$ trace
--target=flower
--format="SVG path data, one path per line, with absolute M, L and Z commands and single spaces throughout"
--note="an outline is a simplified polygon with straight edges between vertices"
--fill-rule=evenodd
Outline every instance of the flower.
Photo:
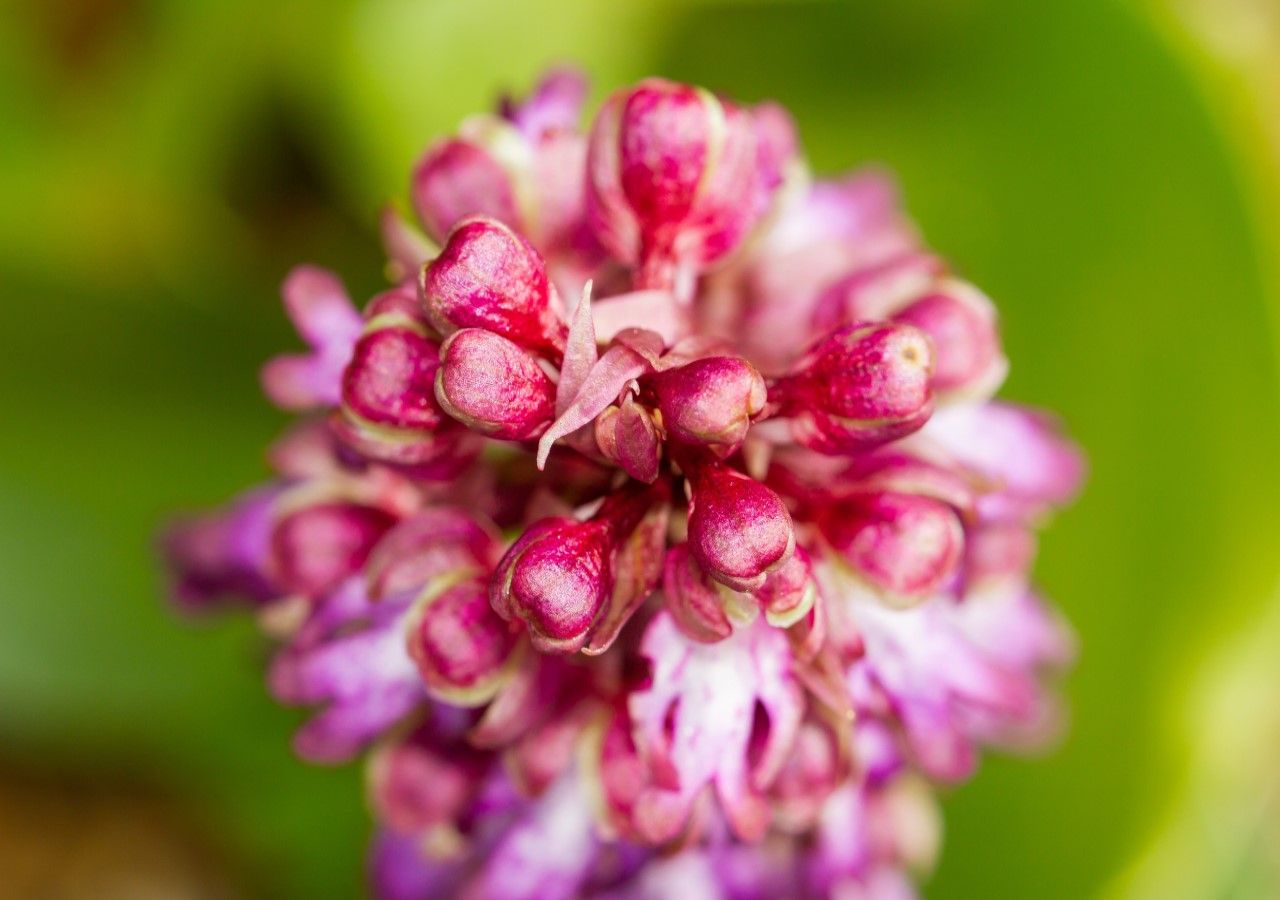
M 828 182 L 808 176 L 790 118 L 776 104 L 744 107 L 699 88 L 653 78 L 612 95 L 583 131 L 584 79 L 564 69 L 426 149 L 409 186 L 418 227 L 389 212 L 382 219 L 392 285 L 358 310 L 334 275 L 304 266 L 285 279 L 284 304 L 309 350 L 268 362 L 262 384 L 277 405 L 310 414 L 269 452 L 275 478 L 217 512 L 176 523 L 163 540 L 178 605 L 197 612 L 240 598 L 254 609 L 274 649 L 267 682 L 278 701 L 315 710 L 293 741 L 300 756 L 325 764 L 367 756 L 369 804 L 378 823 L 369 861 L 373 891 L 383 898 L 463 897 L 840 896 L 909 897 L 939 848 L 935 785 L 968 779 L 984 745 L 1020 749 L 1051 737 L 1060 720 L 1049 679 L 1072 658 L 1071 632 L 1030 583 L 1038 527 L 1080 487 L 1083 459 L 1051 416 L 990 398 L 1007 373 L 994 303 L 923 246 L 886 175 L 871 171 Z

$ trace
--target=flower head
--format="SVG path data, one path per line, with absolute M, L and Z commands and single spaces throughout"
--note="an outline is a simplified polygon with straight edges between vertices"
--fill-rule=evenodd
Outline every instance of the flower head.
M 382 221 L 393 284 L 358 311 L 334 275 L 305 266 L 285 280 L 284 303 L 308 349 L 268 363 L 263 387 L 280 407 L 313 412 L 268 454 L 276 478 L 216 513 L 179 522 L 163 541 L 180 605 L 199 610 L 236 596 L 251 603 L 275 649 L 267 680 L 276 699 L 315 711 L 294 738 L 300 756 L 332 764 L 368 752 L 368 798 L 378 825 L 369 867 L 379 897 L 911 896 L 913 875 L 933 863 L 940 834 L 931 784 L 968 778 L 984 745 L 1020 748 L 1051 736 L 1059 720 L 1047 678 L 1071 660 L 1071 635 L 1029 582 L 1039 524 L 1079 488 L 1083 459 L 1049 416 L 991 399 L 1007 371 L 994 304 L 923 245 L 884 173 L 812 181 L 788 115 L 774 103 L 745 108 L 700 88 L 652 78 L 612 95 L 582 132 L 584 81 L 575 72 L 555 71 L 523 101 L 510 99 L 425 150 L 410 181 L 418 227 L 389 212 Z

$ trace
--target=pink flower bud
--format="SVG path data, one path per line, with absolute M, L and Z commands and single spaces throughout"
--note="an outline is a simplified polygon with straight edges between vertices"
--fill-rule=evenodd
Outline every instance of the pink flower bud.
M 366 311 L 367 323 L 341 379 L 341 410 L 331 421 L 332 431 L 346 448 L 367 459 L 413 468 L 419 476 L 431 480 L 454 477 L 473 458 L 476 448 L 465 431 L 445 415 L 435 398 L 435 378 L 439 363 L 439 349 L 412 295 L 398 289 L 375 297 Z
M 671 436 L 686 443 L 708 445 L 718 448 L 726 455 L 743 442 L 753 417 L 763 410 L 767 397 L 764 380 L 750 363 L 741 358 L 720 356 L 703 358 L 679 367 L 655 373 L 646 380 L 656 396 L 664 427 Z
M 448 414 L 471 429 L 494 438 L 508 440 L 525 440 L 539 435 L 553 419 L 555 410 L 555 385 L 539 365 L 535 357 L 515 343 L 495 333 L 479 328 L 466 328 L 451 335 L 441 347 L 441 363 L 436 377 L 435 392 L 440 405 Z
M 517 639 L 509 624 L 496 615 L 489 603 L 486 585 L 482 579 L 468 579 L 441 589 L 428 588 L 409 617 L 407 647 L 428 691 L 440 700 L 454 705 L 477 706 L 490 700 L 500 686 Z
M 666 607 L 679 629 L 692 639 L 706 643 L 713 643 L 729 637 L 734 631 L 733 618 L 742 619 L 749 615 L 747 603 L 755 603 L 749 598 L 732 591 L 711 579 L 692 557 L 685 543 L 668 549 L 663 569 L 663 591 Z
M 863 495 L 828 509 L 820 522 L 823 531 L 835 550 L 868 582 L 894 599 L 909 600 L 925 598 L 938 589 L 955 570 L 963 553 L 964 533 L 956 512 L 950 505 L 930 497 L 890 492 Z
M 286 592 L 315 597 L 324 594 L 361 569 L 374 546 L 396 521 L 391 514 L 379 508 L 349 501 L 336 500 L 302 506 L 298 509 L 285 512 L 277 522 L 271 537 L 271 552 L 277 581 Z
M 632 477 L 646 483 L 653 483 L 658 478 L 662 449 L 662 441 L 652 415 L 628 393 L 620 405 L 607 407 L 595 420 L 594 431 L 597 445 L 603 455 L 617 464 Z
M 576 128 L 588 85 L 580 73 L 563 69 L 549 74 L 522 103 L 505 97 L 499 115 L 472 116 L 463 122 L 457 135 L 434 144 L 424 155 L 413 173 L 412 191 L 415 208 L 426 229 L 439 241 L 462 219 L 475 215 L 490 216 L 520 231 L 550 256 L 578 248 L 586 231 L 584 177 L 586 141 Z
M 516 227 L 523 224 L 518 199 L 517 174 L 504 164 L 497 147 L 487 146 L 485 141 L 458 138 L 450 138 L 436 144 L 425 153 L 413 172 L 412 194 L 415 211 L 428 232 L 438 240 L 443 239 L 454 225 L 468 216 L 484 215 Z
M 691 553 L 711 577 L 736 590 L 751 591 L 763 584 L 768 573 L 781 565 L 794 549 L 795 537 L 790 516 L 780 497 L 769 488 L 719 462 L 699 461 L 692 466 L 685 466 L 691 490 L 688 521 L 688 539 Z
M 912 326 L 893 323 L 855 323 L 841 327 L 817 343 L 800 362 L 795 372 L 775 383 L 771 396 L 792 419 L 793 435 L 800 444 L 823 453 L 837 454 L 861 451 L 916 431 L 928 420 L 934 406 L 930 385 L 934 354 L 929 337 Z
M 764 583 L 755 593 L 769 623 L 778 627 L 788 627 L 807 615 L 813 607 L 817 597 L 817 588 L 814 581 L 809 556 L 803 548 L 797 547 L 791 557 L 767 577 Z
M 344 415 L 351 423 L 405 431 L 429 431 L 438 427 L 445 419 L 436 401 L 434 390 L 435 375 L 439 364 L 439 348 L 420 315 L 400 304 L 380 303 L 375 299 L 368 321 L 342 377 L 342 406 Z
M 490 600 L 494 609 L 504 618 L 518 618 L 525 623 L 535 646 L 544 653 L 575 653 L 586 644 L 590 630 L 610 594 L 613 535 L 608 522 L 596 520 L 581 522 L 566 518 L 544 519 L 528 529 L 507 552 L 494 574 L 490 587 Z
M 370 597 L 375 599 L 430 585 L 435 579 L 468 572 L 478 573 L 491 571 L 501 553 L 492 527 L 460 509 L 451 507 L 432 507 L 406 519 L 387 532 L 370 555 L 364 571 Z
M 584 728 L 592 717 L 594 711 L 590 705 L 584 703 L 573 710 L 557 710 L 557 714 L 536 726 L 507 749 L 502 758 L 505 769 L 523 794 L 537 797 L 547 790 L 575 760 Z
M 931 291 L 909 303 L 893 316 L 893 320 L 915 326 L 930 335 L 934 352 L 933 387 L 936 391 L 986 395 L 995 390 L 1007 371 L 1007 363 L 1001 351 L 995 309 L 988 298 L 972 286 L 956 280 L 946 280 Z
M 545 518 L 531 526 L 510 547 L 496 569 L 490 583 L 490 600 L 495 611 L 505 619 L 519 618 L 526 624 L 535 647 L 545 653 L 575 653 L 587 646 L 588 640 L 611 642 L 624 619 L 647 594 L 657 580 L 658 556 L 648 546 L 653 542 L 642 538 L 635 547 L 630 540 L 643 522 L 665 523 L 665 515 L 651 516 L 655 502 L 665 503 L 666 491 L 632 486 L 608 495 L 594 516 L 586 522 L 564 517 Z M 627 584 L 626 594 L 639 593 L 637 597 L 614 597 L 615 582 Z M 619 548 L 626 544 L 632 551 L 626 560 L 619 561 Z M 627 609 L 606 609 L 612 602 Z M 623 568 L 621 581 L 616 570 L 621 561 Z M 601 653 L 601 646 L 587 650 Z M 652 555 L 652 567 L 645 562 Z
M 611 96 L 599 113 L 591 135 L 588 155 L 589 213 L 600 240 L 618 259 L 642 266 L 642 286 L 663 287 L 668 275 L 653 276 L 682 263 L 699 269 L 737 247 L 759 214 L 762 176 L 756 138 L 750 115 L 701 89 L 655 78 Z
M 995 390 L 1006 373 L 1007 363 L 1001 351 L 995 308 L 989 299 L 970 284 L 945 276 L 945 265 L 934 255 L 916 251 L 902 254 L 877 265 L 861 268 L 827 288 L 819 300 L 812 318 L 815 329 L 826 330 L 848 322 L 891 320 L 915 326 L 931 336 L 934 355 L 932 387 L 941 394 L 986 395 Z
M 479 791 L 492 762 L 492 755 L 463 743 L 447 743 L 439 739 L 429 724 L 420 727 L 405 739 L 380 745 L 370 755 L 368 771 L 368 791 L 370 803 L 378 819 L 397 831 L 422 835 L 437 826 L 454 824 Z
M 568 329 L 553 306 L 553 294 L 542 258 L 524 238 L 496 219 L 477 217 L 463 221 L 454 228 L 439 256 L 423 269 L 419 286 L 429 320 L 441 334 L 448 335 L 461 328 L 482 328 L 499 334 L 526 348 L 558 360 L 564 349 Z

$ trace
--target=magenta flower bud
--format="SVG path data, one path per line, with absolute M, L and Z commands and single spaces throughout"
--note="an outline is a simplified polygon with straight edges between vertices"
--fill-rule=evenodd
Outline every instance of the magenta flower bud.
M 441 334 L 448 335 L 461 328 L 482 328 L 498 334 L 530 350 L 557 360 L 563 355 L 568 330 L 553 304 L 553 293 L 542 258 L 528 241 L 498 220 L 478 217 L 462 221 L 452 232 L 439 256 L 423 269 L 419 287 L 428 318 Z
M 685 443 L 707 445 L 717 448 L 726 456 L 744 441 L 752 419 L 763 410 L 767 397 L 767 389 L 759 372 L 746 360 L 736 357 L 719 356 L 703 358 L 679 367 L 655 373 L 646 380 L 657 399 L 663 426 L 670 436 Z
M 435 377 L 439 364 L 439 349 L 411 293 L 396 289 L 373 299 L 366 311 L 366 325 L 342 377 L 340 411 L 331 421 L 332 431 L 346 448 L 367 459 L 413 468 L 420 477 L 431 480 L 452 477 L 468 464 L 476 449 L 466 432 L 444 414 L 435 397 Z
M 344 417 L 354 425 L 406 432 L 429 431 L 438 427 L 445 418 L 435 399 L 434 384 L 439 361 L 439 348 L 420 315 L 402 303 L 380 303 L 376 299 L 369 310 L 371 314 L 342 377 L 342 408 Z
M 456 223 L 469 216 L 484 215 L 518 228 L 522 223 L 520 195 L 525 187 L 520 181 L 520 174 L 504 163 L 501 154 L 501 128 L 489 128 L 487 141 L 453 138 L 443 140 L 429 149 L 417 164 L 412 176 L 412 197 L 415 211 L 429 234 L 442 241 Z M 520 139 L 514 135 L 507 135 L 507 142 Z M 506 130 L 514 132 L 514 127 L 507 125 Z M 504 125 L 495 121 L 494 126 Z
M 749 621 L 753 612 L 754 601 L 745 595 L 735 592 L 710 578 L 702 569 L 689 551 L 687 544 L 681 544 L 668 549 L 663 570 L 663 591 L 666 607 L 679 629 L 692 639 L 706 643 L 713 643 L 727 638 L 734 632 L 734 621 Z
M 798 546 L 792 555 L 778 568 L 768 575 L 764 583 L 755 593 L 768 622 L 777 627 L 789 627 L 807 615 L 813 607 L 817 597 L 817 590 L 808 553 Z
M 492 610 L 484 580 L 471 578 L 443 587 L 429 587 L 417 601 L 408 621 L 407 648 L 429 693 L 448 704 L 477 707 L 491 699 L 503 682 L 516 642 L 516 633 Z
M 402 740 L 390 741 L 378 745 L 370 755 L 367 773 L 367 789 L 370 805 L 379 821 L 402 833 L 421 835 L 438 826 L 455 824 L 479 791 L 492 763 L 492 755 L 460 742 L 454 743 L 441 740 L 431 723 L 426 723 Z
M 964 531 L 955 510 L 948 504 L 930 497 L 892 492 L 865 494 L 828 509 L 819 524 L 831 545 L 861 577 L 892 600 L 911 601 L 926 598 L 940 587 L 955 571 L 964 550 Z
M 655 503 L 665 503 L 666 491 L 632 487 L 610 493 L 592 518 L 584 522 L 561 516 L 544 519 L 529 527 L 507 551 L 491 578 L 489 595 L 493 608 L 503 619 L 520 619 L 528 628 L 534 647 L 546 653 L 574 654 L 585 647 L 592 652 L 602 651 L 596 639 L 612 640 L 622 621 L 612 621 L 618 610 L 607 608 L 612 600 L 621 599 L 628 615 L 655 584 L 661 558 L 648 550 L 648 539 L 633 547 L 632 535 L 644 536 L 636 528 L 652 518 L 665 527 L 665 516 L 651 516 Z M 625 593 L 639 592 L 640 598 L 614 598 L 615 582 L 629 587 Z M 620 547 L 633 551 L 619 561 Z M 652 567 L 644 563 L 652 555 Z M 640 570 L 652 569 L 652 577 Z
M 861 266 L 826 287 L 817 299 L 811 317 L 811 326 L 816 333 L 825 333 L 851 322 L 881 321 L 887 319 L 910 302 L 926 294 L 945 273 L 945 263 L 933 254 L 915 248 L 874 264 Z
M 478 574 L 491 571 L 500 556 L 499 544 L 491 526 L 458 508 L 434 506 L 400 522 L 382 538 L 368 558 L 364 574 L 370 597 L 375 599 L 429 586 L 436 578 L 453 577 L 460 573 Z
M 658 478 L 662 449 L 662 439 L 652 414 L 628 393 L 620 405 L 607 407 L 595 420 L 594 431 L 597 447 L 606 458 L 616 463 L 633 478 L 646 483 L 653 483 Z
M 538 436 L 555 417 L 555 385 L 534 356 L 515 343 L 493 332 L 478 328 L 466 328 L 451 335 L 440 348 L 441 360 L 435 383 L 435 393 L 440 405 L 449 415 L 471 429 L 494 438 L 506 440 L 525 440 Z
M 395 518 L 383 509 L 350 501 L 334 500 L 306 505 L 283 513 L 277 521 L 271 537 L 271 552 L 276 580 L 287 593 L 316 597 L 324 594 L 361 569 L 375 545 L 395 522 Z
M 931 291 L 906 305 L 893 316 L 893 320 L 915 326 L 930 335 L 934 352 L 932 386 L 937 392 L 986 395 L 997 387 L 1007 371 L 1007 363 L 1001 351 L 995 309 L 988 298 L 972 286 L 956 280 L 946 280 Z
M 773 490 L 719 462 L 700 461 L 685 469 L 691 490 L 688 520 L 688 541 L 691 554 L 711 577 L 735 590 L 750 591 L 760 588 L 769 573 L 781 565 L 795 548 L 795 537 L 791 518 L 781 499 Z
M 737 247 L 761 211 L 759 200 L 762 162 L 750 116 L 700 88 L 650 78 L 611 97 L 601 110 L 591 134 L 588 155 L 589 213 L 600 240 L 618 259 L 641 266 L 642 287 L 670 287 L 672 267 L 684 264 L 700 269 Z
M 928 335 L 909 325 L 893 323 L 855 323 L 841 327 L 817 343 L 800 362 L 794 373 L 776 382 L 770 396 L 792 420 L 793 437 L 805 446 L 826 454 L 856 453 L 904 436 L 922 427 L 934 410 L 930 384 L 934 354 Z
M 528 529 L 507 552 L 494 574 L 490 587 L 490 602 L 502 618 L 518 618 L 526 624 L 535 647 L 544 653 L 576 653 L 586 644 L 591 628 L 609 596 L 611 588 L 611 557 L 614 547 L 613 532 L 608 522 L 597 520 L 582 522 L 566 518 L 544 519 Z

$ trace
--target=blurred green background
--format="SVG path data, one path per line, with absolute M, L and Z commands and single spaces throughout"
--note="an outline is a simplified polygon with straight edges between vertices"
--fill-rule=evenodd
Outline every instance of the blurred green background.
M 0 677 L 0 870 L 45 886 L 40 896 L 358 896 L 367 826 L 357 770 L 308 768 L 290 758 L 288 736 L 299 717 L 272 704 L 261 685 L 262 648 L 248 620 L 184 626 L 166 610 L 152 547 L 154 530 L 171 511 L 213 503 L 263 475 L 262 447 L 284 422 L 257 394 L 257 366 L 278 348 L 294 346 L 275 291 L 288 266 L 303 259 L 335 267 L 361 297 L 380 285 L 375 215 L 384 199 L 403 196 L 409 165 L 428 140 L 558 60 L 590 70 L 598 93 L 650 73 L 692 80 L 748 100 L 776 98 L 793 109 L 815 169 L 828 173 L 873 160 L 892 166 L 927 237 L 1000 304 L 1012 370 L 1005 394 L 1058 410 L 1092 459 L 1086 495 L 1047 532 L 1038 572 L 1079 633 L 1083 653 L 1066 686 L 1074 723 L 1064 744 L 1038 761 L 989 757 L 976 781 L 947 796 L 945 853 L 925 892 L 932 897 L 1280 897 L 1280 396 L 1276 361 L 1280 274 L 1280 12 L 1266 0 L 1147 3 L 1112 0 L 906 0 L 892 4 L 341 0 L 268 4 L 257 0 L 9 0 L 0 10 Z

